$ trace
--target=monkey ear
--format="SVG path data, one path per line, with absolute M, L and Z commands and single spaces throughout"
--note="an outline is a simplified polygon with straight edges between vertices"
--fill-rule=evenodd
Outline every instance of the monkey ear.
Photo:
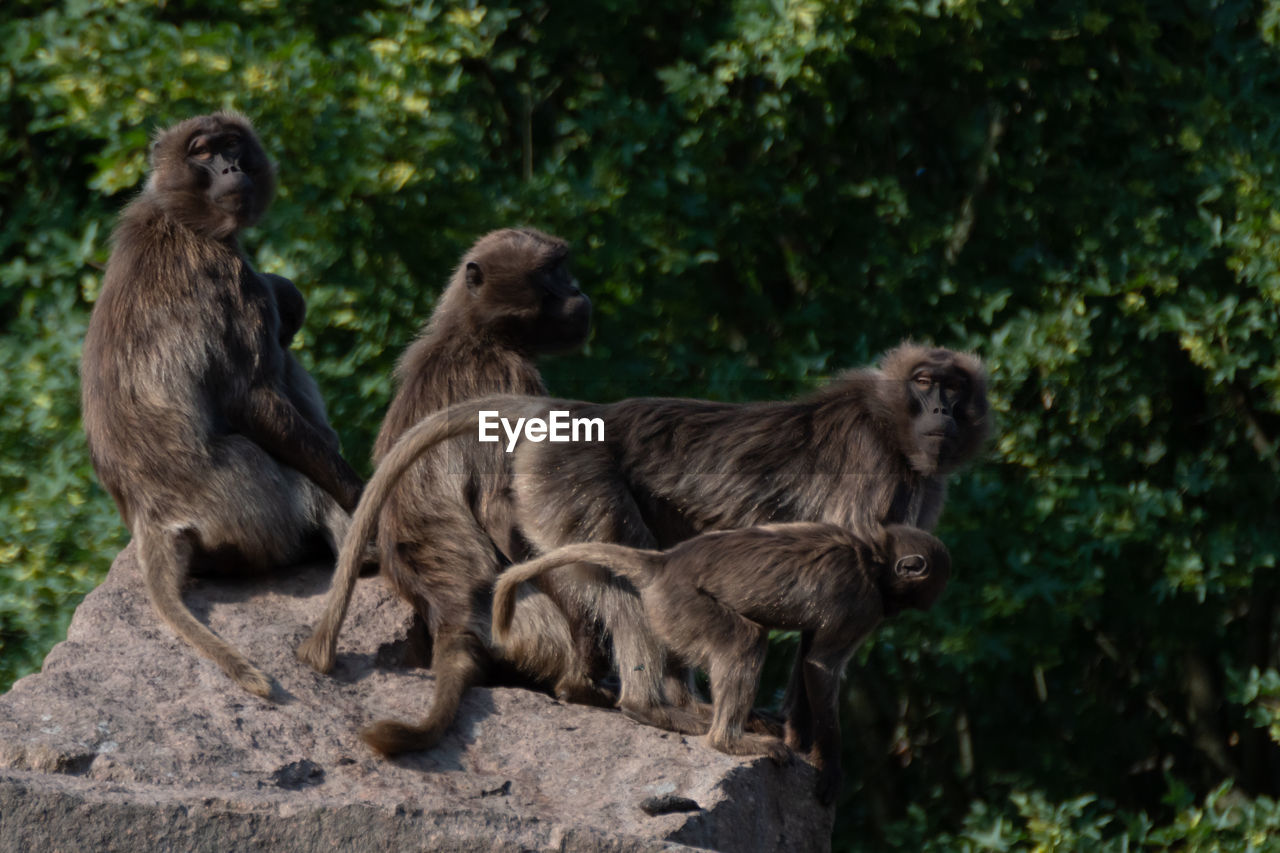
M 484 276 L 480 266 L 474 262 L 467 262 L 465 269 L 465 281 L 468 289 L 473 291 L 479 289 L 483 283 Z
M 898 559 L 894 566 L 894 573 L 897 578 L 919 578 L 928 573 L 928 560 L 921 554 L 912 554 Z

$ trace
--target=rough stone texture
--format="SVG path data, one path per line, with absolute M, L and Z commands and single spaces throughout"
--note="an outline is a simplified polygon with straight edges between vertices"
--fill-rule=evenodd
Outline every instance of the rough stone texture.
M 420 718 L 434 686 L 429 670 L 406 665 L 412 616 L 376 576 L 360 579 L 333 677 L 317 675 L 294 660 L 292 650 L 318 614 L 330 575 L 328 566 L 312 566 L 259 582 L 196 581 L 185 595 L 194 612 L 277 680 L 276 701 L 266 702 L 236 688 L 212 664 L 183 645 L 152 614 L 132 546 L 120 554 L 107 579 L 77 610 L 66 640 L 51 651 L 40 674 L 21 679 L 0 700 L 0 850 L 83 851 L 542 850 L 629 851 L 707 848 L 731 851 L 828 849 L 833 815 L 811 797 L 815 772 L 800 760 L 782 769 L 765 760 L 734 760 L 692 739 L 638 725 L 616 712 L 561 704 L 541 693 L 505 688 L 471 690 L 455 728 L 437 749 L 390 762 L 377 758 L 354 736 L 357 727 L 375 717 Z

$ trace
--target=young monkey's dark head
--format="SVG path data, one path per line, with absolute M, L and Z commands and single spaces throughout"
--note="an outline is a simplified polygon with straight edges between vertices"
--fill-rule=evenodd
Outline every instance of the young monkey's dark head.
M 885 616 L 892 616 L 906 609 L 927 610 L 933 605 L 944 589 L 951 573 L 951 562 L 948 550 L 939 539 L 920 529 L 904 525 L 889 525 L 885 529 L 877 550 L 884 564 L 879 586 L 884 604 Z

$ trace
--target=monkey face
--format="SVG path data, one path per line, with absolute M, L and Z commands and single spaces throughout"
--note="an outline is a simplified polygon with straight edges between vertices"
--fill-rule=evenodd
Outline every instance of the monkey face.
M 274 188 L 274 171 L 247 119 L 233 113 L 217 113 L 187 120 L 164 132 L 153 144 L 151 185 L 166 211 L 193 229 L 219 238 L 226 237 L 255 222 L 268 207 Z
M 248 219 L 254 207 L 254 184 L 248 173 L 254 169 L 252 148 L 245 143 L 241 134 L 234 128 L 227 128 L 209 133 L 199 133 L 192 137 L 187 146 L 187 161 L 199 181 L 207 187 L 207 195 L 210 201 L 243 222 Z
M 538 270 L 531 275 L 531 284 L 537 289 L 540 299 L 539 313 L 540 322 L 532 327 L 535 349 L 546 352 L 574 349 L 586 341 L 590 328 L 591 304 L 589 299 L 579 288 L 578 283 L 568 269 L 564 259 L 555 262 L 551 267 Z
M 949 472 L 971 457 L 977 450 L 986 434 L 985 376 L 977 359 L 947 350 L 907 347 L 891 355 L 910 355 L 911 359 L 893 359 L 886 369 L 890 379 L 897 380 L 899 417 L 902 424 L 901 441 L 914 469 L 920 473 L 930 475 Z
M 916 366 L 906 384 L 908 406 L 914 421 L 914 428 L 918 443 L 932 451 L 931 455 L 941 459 L 953 451 L 959 434 L 956 412 L 963 406 L 969 392 L 967 376 L 946 364 L 926 361 Z

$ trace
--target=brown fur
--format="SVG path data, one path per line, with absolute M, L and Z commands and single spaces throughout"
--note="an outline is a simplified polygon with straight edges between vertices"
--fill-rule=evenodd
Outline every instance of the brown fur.
M 267 697 L 271 681 L 232 647 L 197 621 L 181 601 L 181 586 L 192 568 L 214 573 L 254 572 L 298 560 L 318 533 L 337 551 L 362 487 L 359 478 L 341 456 L 317 388 L 286 347 L 305 315 L 304 299 L 288 279 L 255 273 L 240 249 L 236 234 L 266 210 L 274 188 L 274 171 L 245 117 L 221 113 L 186 120 L 158 134 L 152 150 L 152 171 L 144 191 L 121 214 L 101 294 L 91 315 L 82 361 L 83 420 L 95 469 L 137 542 L 146 586 L 156 610 L 178 635 L 214 661 L 245 690 Z M 203 161 L 219 163 L 216 175 Z
M 842 671 L 857 647 L 882 620 L 907 608 L 928 609 L 941 593 L 950 575 L 950 557 L 940 540 L 915 528 L 897 525 L 885 529 L 872 544 L 833 524 L 787 523 L 702 534 L 663 552 L 597 543 L 569 545 L 507 571 L 497 582 L 493 606 L 493 634 L 500 642 L 507 636 L 518 586 L 558 567 L 579 563 L 602 565 L 636 585 L 648 624 L 670 654 L 708 673 L 715 705 L 707 742 L 714 748 L 730 754 L 766 754 L 781 763 L 790 753 L 780 739 L 744 732 L 764 661 L 769 629 L 812 631 L 812 642 L 800 663 L 815 737 L 810 759 L 821 769 L 817 796 L 826 804 L 833 802 L 840 784 L 838 686 Z
M 375 476 L 352 524 L 372 526 L 396 479 L 416 458 L 447 438 L 468 437 L 445 446 L 475 446 L 478 411 L 497 410 L 507 418 L 544 417 L 553 409 L 605 420 L 605 442 L 590 444 L 534 443 L 522 440 L 509 459 L 519 530 L 540 554 L 574 542 L 603 541 L 643 548 L 669 547 L 699 533 L 788 521 L 831 522 L 869 539 L 882 525 L 896 523 L 932 528 L 944 501 L 945 476 L 977 453 L 987 433 L 985 373 L 974 356 L 907 343 L 886 354 L 879 369 L 853 370 L 812 395 L 795 401 L 736 404 L 676 399 L 633 399 L 606 405 L 522 397 L 489 398 L 461 404 L 428 417 L 404 434 Z M 666 680 L 662 648 L 652 637 L 630 584 L 583 567 L 555 575 L 556 600 L 578 610 L 575 625 L 597 620 L 609 630 L 623 689 L 618 705 L 634 719 L 691 733 L 706 728 L 699 713 L 687 714 L 680 680 Z M 486 595 L 485 578 L 468 569 L 491 544 L 484 536 L 455 525 L 435 528 L 432 572 L 406 577 L 433 606 L 461 607 L 470 597 Z M 788 717 L 803 726 L 808 716 L 799 666 L 793 678 Z M 581 655 L 561 666 L 562 673 L 583 672 Z M 801 744 L 810 737 L 804 730 L 789 734 Z M 338 574 L 352 570 L 344 553 Z M 509 659 L 520 661 L 521 650 L 506 650 Z
M 832 522 L 868 539 L 884 524 L 907 524 L 931 530 L 945 501 L 945 476 L 977 453 L 987 435 L 985 375 L 979 361 L 970 355 L 906 343 L 885 354 L 878 368 L 849 371 L 822 389 L 798 401 L 733 404 L 685 400 L 630 400 L 573 414 L 605 418 L 606 443 L 589 445 L 521 443 L 515 468 L 519 522 L 539 554 L 575 541 L 605 541 L 641 547 L 669 547 L 700 532 L 792 521 Z M 558 597 L 600 617 L 610 632 L 622 684 L 621 706 L 638 719 L 663 723 L 652 711 L 665 701 L 682 702 L 676 682 L 659 678 L 663 663 L 627 590 L 616 583 L 558 583 Z M 944 386 L 963 386 L 963 394 L 949 403 L 953 435 L 945 439 L 925 435 L 949 420 L 930 399 Z M 789 692 L 789 719 L 807 721 L 800 667 L 795 667 Z M 932 376 L 929 389 L 917 388 L 912 380 L 919 372 Z M 807 742 L 807 731 L 793 735 Z
M 406 351 L 397 370 L 399 388 L 381 428 L 374 454 L 381 467 L 408 472 L 403 481 L 378 496 L 386 507 L 354 530 L 346 545 L 353 549 L 376 533 L 381 566 L 393 585 L 425 619 L 432 637 L 437 690 L 432 717 L 417 728 L 378 723 L 363 734 L 368 743 L 385 753 L 431 745 L 451 720 L 466 686 L 483 677 L 493 661 L 488 649 L 488 593 L 497 574 L 511 560 L 527 557 L 527 546 L 515 526 L 507 460 L 499 447 L 454 441 L 421 460 L 397 468 L 393 449 L 402 434 L 425 416 L 456 402 L 499 392 L 541 396 L 545 390 L 534 360 L 538 354 L 573 348 L 586 340 L 591 306 L 568 272 L 565 241 L 532 229 L 506 229 L 485 235 L 465 254 L 422 334 Z M 574 659 L 571 634 L 562 612 L 544 595 L 533 595 L 522 605 L 519 625 L 527 627 L 520 660 L 524 673 L 550 682 L 571 699 L 594 694 L 584 676 L 562 679 L 564 661 Z M 299 657 L 320 672 L 333 666 L 337 638 L 358 568 L 356 559 L 337 574 L 322 617 L 311 636 L 298 650 Z

